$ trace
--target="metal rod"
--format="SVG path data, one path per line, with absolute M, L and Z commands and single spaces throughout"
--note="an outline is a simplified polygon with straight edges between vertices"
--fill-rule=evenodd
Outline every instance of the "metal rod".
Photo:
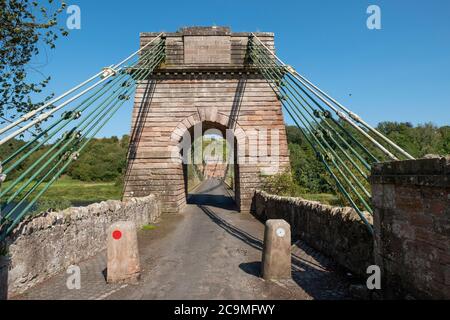
M 81 83 L 75 87 L 64 93 L 58 97 L 49 102 L 45 104 L 39 108 L 30 112 L 25 115 L 24 115 L 14 122 L 13 122 L 7 126 L 1 129 L 0 130 L 0 135 L 19 125 L 21 123 L 28 120 L 41 111 L 45 109 L 79 89 L 92 81 L 97 78 L 103 73 L 101 72 L 98 73 L 87 80 Z
M 125 100 L 116 100 L 114 104 L 88 129 L 84 136 L 79 138 L 78 141 L 82 141 L 98 124 L 106 115 L 112 111 L 110 115 L 88 140 L 84 142 L 83 146 L 77 151 L 80 152 L 87 144 L 109 120 L 116 111 L 124 104 Z M 23 216 L 27 211 L 42 195 L 56 179 L 58 175 L 67 167 L 69 163 L 73 161 L 73 157 L 70 157 L 68 162 L 59 173 L 54 176 L 51 181 L 32 201 L 19 215 L 9 227 L 5 234 L 10 232 L 14 226 Z M 143 79 L 161 62 L 163 55 L 148 63 L 148 68 L 141 70 L 137 73 L 136 81 Z M 42 179 L 36 183 L 32 189 L 28 191 L 24 198 L 21 201 L 21 203 L 31 194 L 36 190 L 36 188 L 46 179 Z M 121 92 L 127 92 L 127 94 L 131 93 L 138 83 L 134 82 L 133 86 L 129 87 L 128 89 L 124 88 Z M 5 219 L 7 221 L 18 208 L 17 204 L 14 209 L 9 212 Z M 89 122 L 91 123 L 104 111 L 96 109 L 98 114 Z M 44 176 L 48 178 L 49 174 L 58 166 L 53 166 L 49 172 Z M 52 159 L 50 159 L 45 163 L 44 168 L 48 166 Z M 36 177 L 43 169 L 43 168 L 38 172 L 32 178 Z M 66 145 L 67 147 L 73 139 L 73 136 Z M 86 124 L 81 131 L 88 127 Z M 61 159 L 59 160 L 57 165 L 61 164 Z M 60 149 L 67 149 L 64 147 Z M 94 114 L 93 111 L 90 115 Z
M 260 44 L 276 59 L 285 67 L 288 72 L 306 87 L 310 91 L 323 102 L 329 106 L 337 115 L 357 129 L 357 130 L 373 143 L 389 157 L 394 160 L 400 160 L 377 141 L 374 139 L 352 121 L 346 117 L 342 117 L 343 114 L 320 94 L 314 89 L 315 88 L 321 91 L 320 89 L 315 86 L 311 84 L 314 87 L 313 89 L 307 82 L 302 79 L 303 78 L 296 70 L 291 67 L 288 68 L 288 66 L 260 40 L 253 32 L 252 36 L 259 41 Z M 367 125 L 367 129 L 377 134 L 377 136 L 381 137 L 392 146 L 410 159 L 415 159 L 401 148 L 369 125 L 363 121 L 352 112 L 345 108 L 344 109 L 340 108 L 350 115 L 351 118 L 365 126 Z M 342 105 L 338 105 L 339 107 Z
M 111 74 L 106 77 L 95 83 L 95 84 L 84 90 L 75 96 L 66 101 L 57 107 L 53 109 L 48 112 L 42 114 L 35 120 L 29 123 L 0 141 L 0 146 L 12 139 L 24 132 L 24 131 L 45 120 L 49 117 L 54 113 L 61 109 L 70 103 L 74 101 L 83 95 L 99 85 L 109 79 L 114 74 Z
M 51 101 L 19 118 L 18 120 L 8 125 L 0 130 L 0 135 L 10 130 L 15 127 L 19 124 L 23 122 L 28 120 L 40 112 L 51 106 L 55 103 L 66 97 L 102 75 L 104 71 L 101 71 L 96 74 L 90 78 L 71 89 Z M 121 66 L 128 61 L 138 54 L 163 35 L 163 33 L 161 33 L 151 41 L 141 48 L 122 61 L 115 65 L 110 66 L 109 68 L 116 69 Z M 26 126 L 17 131 L 17 134 L 13 134 L 4 139 L 0 141 L 0 145 L 1 145 L 25 131 L 43 120 L 35 122 L 31 125 Z M 61 108 L 56 108 L 55 111 L 59 110 Z M 120 70 L 114 70 L 117 72 Z M 65 106 L 66 104 L 62 104 Z

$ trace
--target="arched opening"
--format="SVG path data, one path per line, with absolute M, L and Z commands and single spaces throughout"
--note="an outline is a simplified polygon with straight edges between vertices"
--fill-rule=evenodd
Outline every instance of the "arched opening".
M 180 152 L 183 160 L 183 171 L 185 191 L 185 195 L 187 204 L 204 205 L 212 206 L 230 210 L 239 210 L 239 167 L 237 159 L 237 140 L 232 130 L 217 122 L 204 121 L 198 123 L 187 130 L 181 143 L 182 147 Z

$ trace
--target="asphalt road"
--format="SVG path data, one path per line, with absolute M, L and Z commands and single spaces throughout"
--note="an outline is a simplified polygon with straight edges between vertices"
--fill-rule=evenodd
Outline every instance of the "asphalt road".
M 65 287 L 66 275 L 63 273 L 38 286 L 19 298 L 24 299 L 178 299 L 229 299 L 233 300 L 262 299 L 348 299 L 348 282 L 328 259 L 301 243 L 293 247 L 293 279 L 281 282 L 266 282 L 259 277 L 264 225 L 249 214 L 241 214 L 236 211 L 231 192 L 218 180 L 211 179 L 204 182 L 189 197 L 189 204 L 180 215 L 165 215 L 155 230 L 139 232 L 139 246 L 143 271 L 140 284 L 123 286 L 106 284 L 104 280 L 104 270 L 106 265 L 104 253 L 81 264 L 82 280 L 82 290 L 70 291 Z

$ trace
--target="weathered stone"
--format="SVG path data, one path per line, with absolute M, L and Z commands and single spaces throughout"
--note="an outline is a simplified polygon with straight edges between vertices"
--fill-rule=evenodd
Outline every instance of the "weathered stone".
M 360 300 L 371 300 L 371 291 L 365 285 L 353 284 L 354 285 L 350 285 L 349 290 L 351 295 L 353 299 Z
M 30 217 L 21 222 L 10 235 L 7 241 L 8 250 L 11 257 L 9 276 L 9 295 L 13 296 L 21 293 L 73 265 L 85 260 L 106 249 L 107 228 L 114 222 L 124 220 L 133 221 L 137 227 L 156 222 L 160 216 L 160 210 L 158 202 L 154 195 L 142 198 L 130 198 L 125 201 L 109 201 L 84 207 L 67 209 L 61 212 L 44 213 L 35 217 Z
M 128 222 L 121 221 L 113 224 L 108 228 L 107 245 L 107 279 L 108 283 L 135 283 L 139 280 L 140 274 L 140 264 L 136 226 L 134 222 L 126 221 Z
M 254 195 L 255 215 L 263 221 L 270 219 L 285 219 L 290 225 L 293 238 L 302 240 L 315 249 L 334 259 L 339 264 L 357 275 L 366 276 L 367 267 L 374 264 L 373 247 L 373 238 L 358 215 L 353 209 L 328 206 L 313 201 L 309 201 L 299 198 L 274 196 L 258 190 Z M 372 224 L 372 218 L 368 213 L 364 216 Z
M 204 129 L 218 129 L 226 136 L 226 128 L 230 130 L 236 141 L 237 158 L 235 191 L 237 204 L 241 212 L 250 212 L 254 190 L 262 185 L 261 173 L 288 170 L 290 166 L 288 147 L 281 103 L 263 76 L 249 65 L 245 58 L 251 33 L 232 33 L 228 27 L 188 27 L 173 33 L 164 33 L 166 40 L 166 62 L 146 80 L 139 83 L 136 91 L 130 147 L 125 185 L 124 198 L 140 195 L 155 194 L 161 198 L 163 212 L 179 213 L 186 204 L 185 172 L 180 159 L 180 148 L 167 148 L 167 146 L 177 146 L 185 133 L 193 134 L 200 123 Z M 267 138 L 265 144 L 270 155 L 278 154 L 278 158 L 250 154 L 248 146 L 256 146 L 257 142 L 248 139 L 251 134 L 267 128 Z M 274 33 L 257 33 L 258 38 L 271 49 L 274 49 Z M 141 46 L 145 45 L 159 33 L 141 33 Z M 272 143 L 278 147 L 278 152 L 272 151 L 268 144 L 272 137 L 278 131 L 278 140 Z M 214 170 L 213 175 L 218 175 L 224 170 Z M 167 198 L 167 191 L 172 193 Z
M 262 256 L 262 277 L 266 280 L 277 280 L 290 279 L 292 274 L 291 269 L 292 260 L 291 257 L 291 236 L 290 225 L 284 220 L 267 220 L 264 237 L 264 246 Z
M 411 297 L 418 299 L 450 299 L 450 287 L 446 281 L 447 274 L 450 267 L 450 262 L 447 257 L 450 250 L 450 184 L 447 167 L 449 159 L 432 156 L 425 159 L 392 162 L 377 165 L 373 170 L 371 179 L 373 191 L 379 193 L 374 196 L 373 205 L 374 209 L 375 253 L 376 264 L 381 268 L 383 279 L 382 283 L 383 293 L 385 298 L 405 299 Z

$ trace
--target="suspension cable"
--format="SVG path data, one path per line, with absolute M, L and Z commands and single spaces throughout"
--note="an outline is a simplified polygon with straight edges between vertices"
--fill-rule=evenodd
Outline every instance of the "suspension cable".
M 25 131 L 48 118 L 52 114 L 96 87 L 100 84 L 104 82 L 116 73 L 119 72 L 124 64 L 147 48 L 149 46 L 162 37 L 163 33 L 161 33 L 144 46 L 119 63 L 105 68 L 90 78 L 64 93 L 58 97 L 47 103 L 37 109 L 32 111 L 21 117 L 16 121 L 1 129 L 0 130 L 0 135 L 16 127 L 21 123 L 27 121 L 42 111 L 52 106 L 57 102 L 80 89 L 94 80 L 102 76 L 104 78 L 59 106 L 54 108 L 49 112 L 40 116 L 34 121 L 21 128 L 0 141 L 0 145 L 1 145 L 19 135 Z
M 114 67 L 119 67 L 115 72 L 104 77 L 110 79 L 77 106 L 62 114 L 61 118 L 52 124 L 44 131 L 47 135 L 44 141 L 37 143 L 42 134 L 35 137 L 9 156 L 3 164 L 9 165 L 3 173 L 9 174 L 19 166 L 23 161 L 49 141 L 68 124 L 73 121 L 80 119 L 74 127 L 65 133 L 45 152 L 0 193 L 0 197 L 8 195 L 7 203 L 3 204 L 3 209 L 12 204 L 14 206 L 4 215 L 0 216 L 0 227 L 3 232 L 1 238 L 5 237 L 30 210 L 38 200 L 68 167 L 72 163 L 78 159 L 80 153 L 120 108 L 135 90 L 138 82 L 145 79 L 165 59 L 164 39 L 142 54 L 137 62 L 128 67 L 122 65 L 127 62 L 150 45 L 154 40 Z M 32 148 L 13 163 L 11 162 L 28 148 Z M 82 112 L 92 107 L 90 112 L 83 117 Z M 44 187 L 40 188 L 43 183 L 46 183 Z M 28 199 L 36 192 L 32 199 Z M 26 181 L 21 182 L 29 175 Z M 64 106 L 68 104 L 66 100 Z
M 329 102 L 330 101 L 335 104 L 339 108 L 349 115 L 349 117 L 362 125 L 371 132 L 381 138 L 403 155 L 409 159 L 415 159 L 411 155 L 377 130 L 365 122 L 357 115 L 346 108 L 320 89 L 298 73 L 294 68 L 286 64 L 271 50 L 252 32 L 252 38 L 256 39 L 267 51 L 271 55 L 285 68 L 288 73 L 289 73 L 301 83 L 311 92 L 334 111 L 338 116 L 350 124 L 393 160 L 399 160 L 395 156 L 377 141 L 369 135 L 352 121 Z

